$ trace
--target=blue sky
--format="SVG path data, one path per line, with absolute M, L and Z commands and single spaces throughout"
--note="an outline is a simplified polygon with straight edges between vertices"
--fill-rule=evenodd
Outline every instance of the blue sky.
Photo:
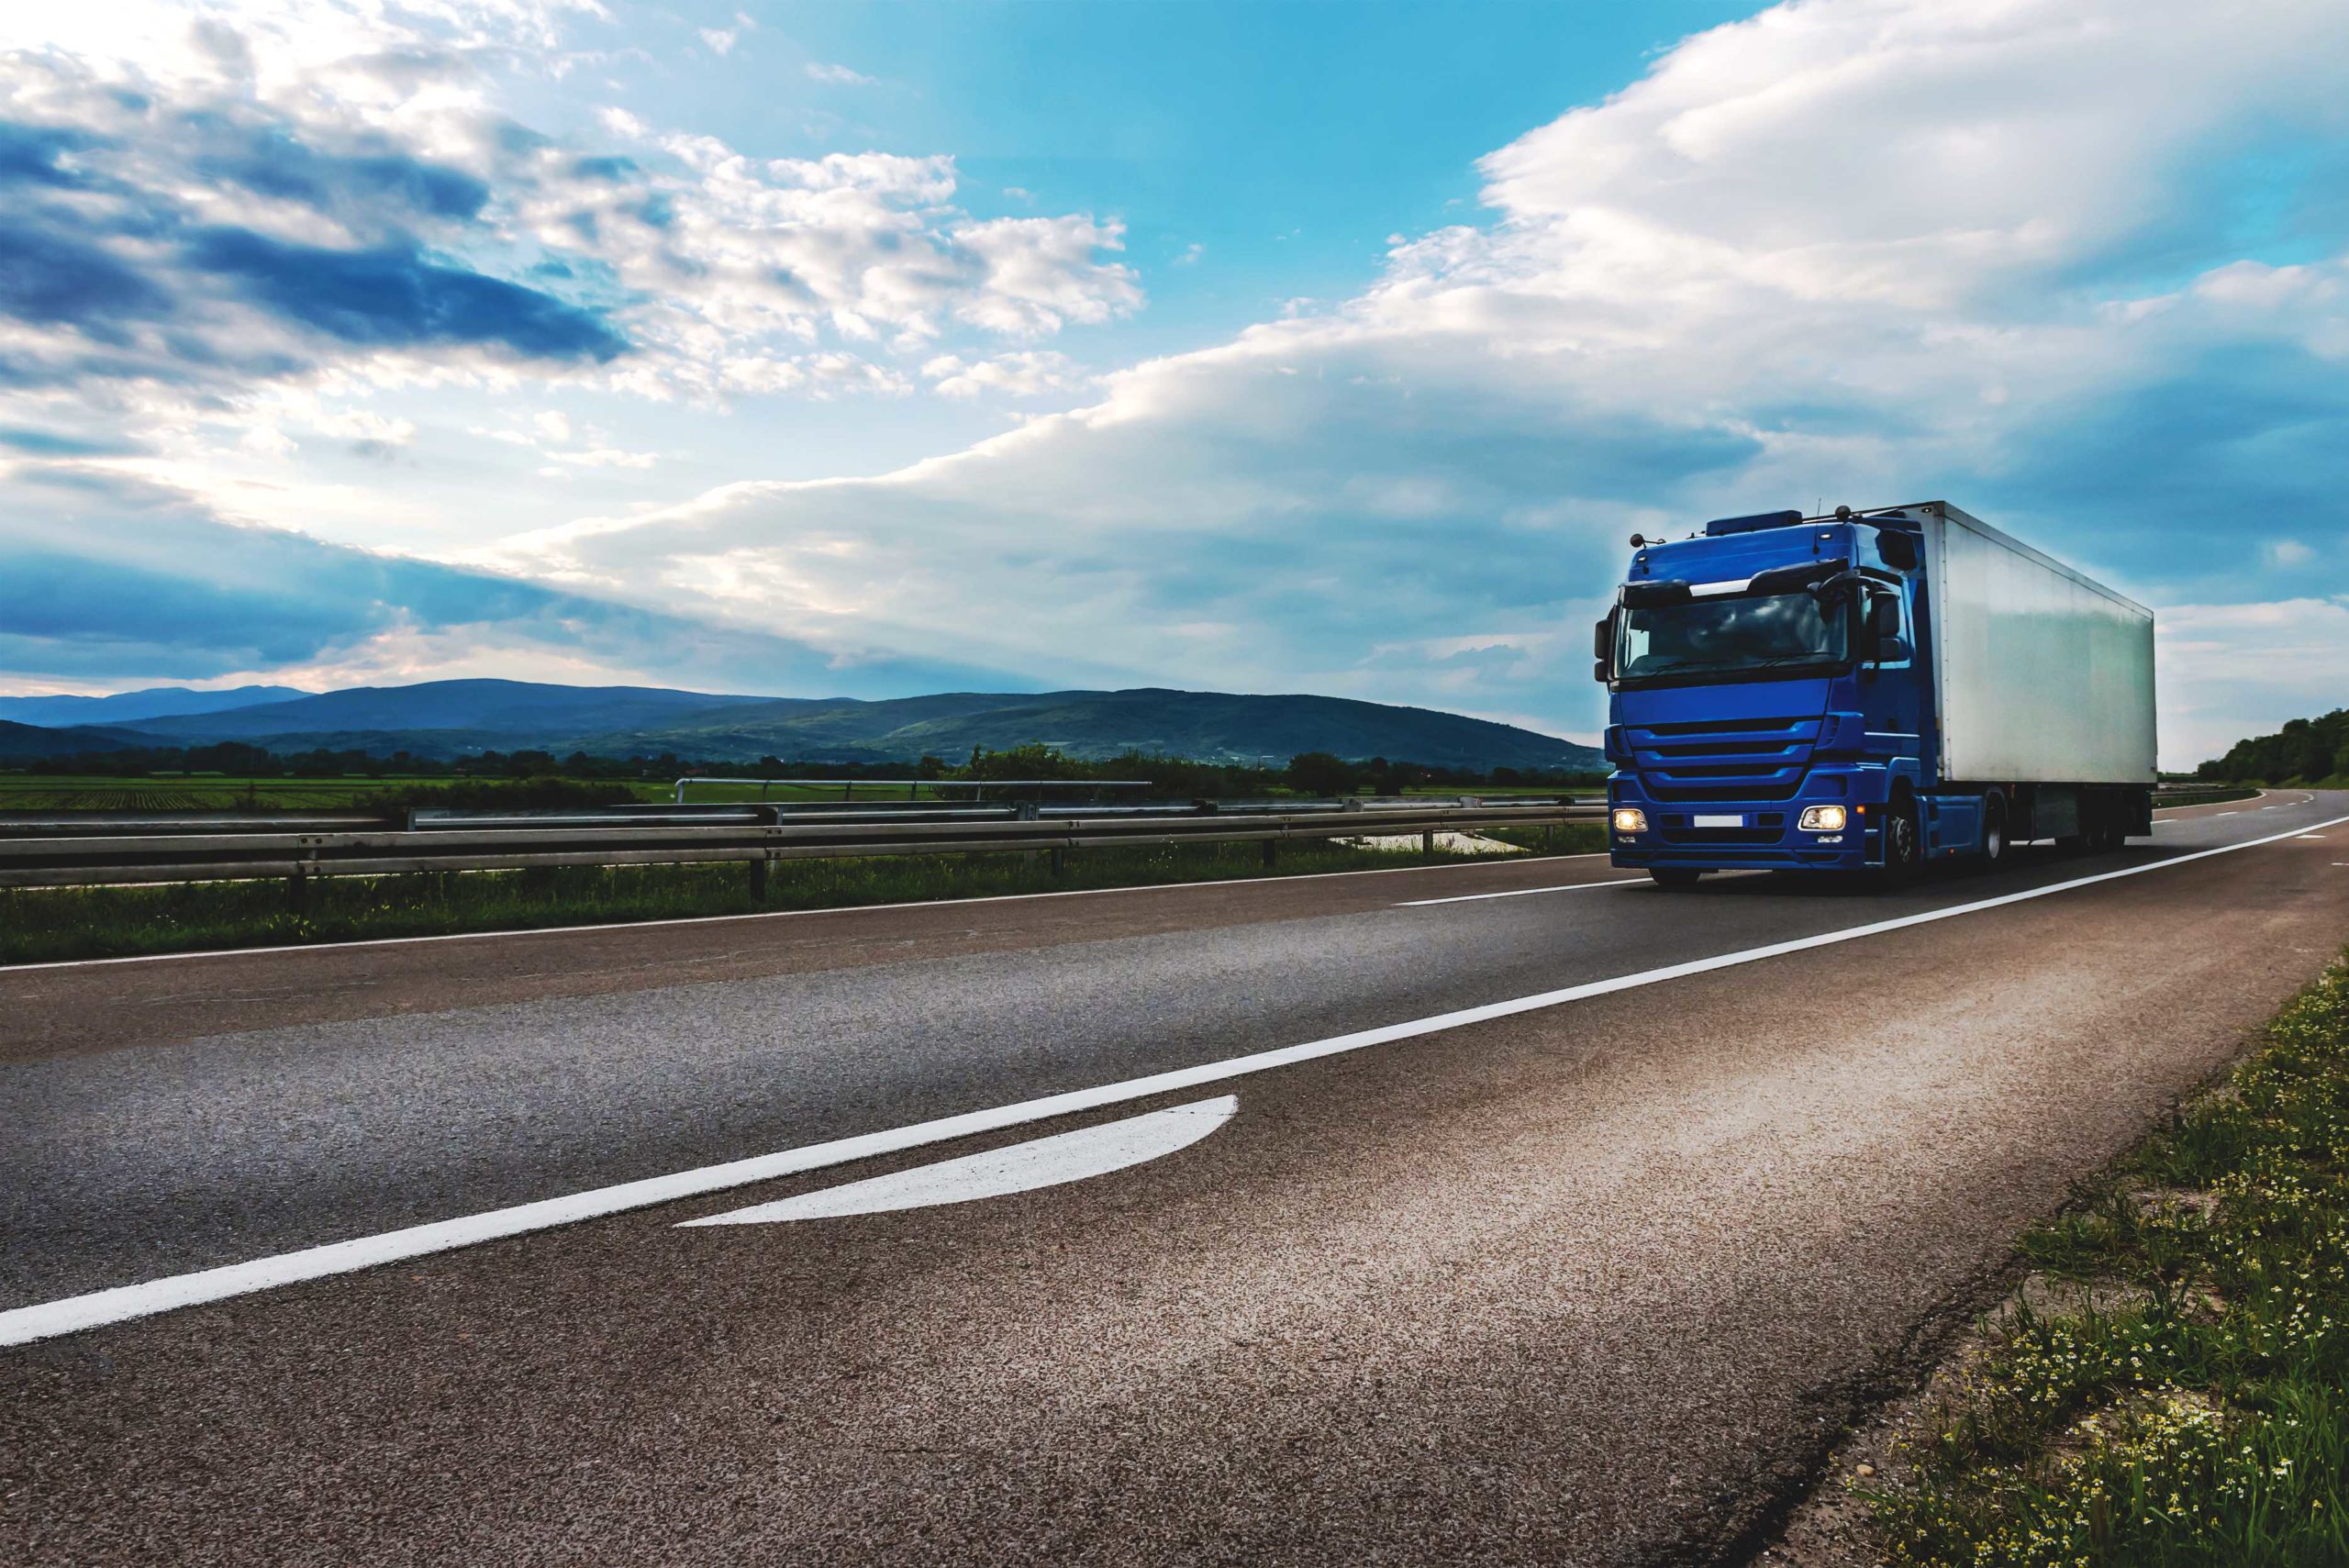
M 599 6 L 582 0 L 90 0 L 13 30 L 0 170 L 0 690 L 96 690 L 167 681 L 324 685 L 484 673 L 872 696 L 954 685 L 1163 684 L 1327 692 L 1454 708 L 1587 736 L 1602 706 L 1579 651 L 1629 534 L 1753 509 L 1945 496 L 2103 574 L 2161 613 L 2165 761 L 2188 764 L 2246 730 L 2349 701 L 2349 117 L 2337 91 L 2349 10 L 2311 0 L 2221 9 L 2165 0 L 1812 0 L 1784 6 L 1369 3 Z

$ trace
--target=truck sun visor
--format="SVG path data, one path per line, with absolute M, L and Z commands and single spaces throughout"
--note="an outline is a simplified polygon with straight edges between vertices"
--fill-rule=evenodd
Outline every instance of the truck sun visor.
M 1621 590 L 1621 602 L 1626 607 L 1642 608 L 1687 603 L 1692 598 L 1690 584 L 1683 579 L 1626 584 Z
M 1774 594 L 1796 592 L 1811 588 L 1848 568 L 1848 557 L 1836 557 L 1771 569 L 1753 575 L 1747 585 L 1747 591 L 1757 594 Z

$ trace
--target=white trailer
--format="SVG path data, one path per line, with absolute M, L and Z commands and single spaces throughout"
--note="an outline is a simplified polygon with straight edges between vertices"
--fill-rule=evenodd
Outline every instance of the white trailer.
M 2157 780 L 2153 611 L 1943 501 L 1898 509 L 1922 527 L 1939 736 L 1940 777 L 1943 783 L 2150 785 Z

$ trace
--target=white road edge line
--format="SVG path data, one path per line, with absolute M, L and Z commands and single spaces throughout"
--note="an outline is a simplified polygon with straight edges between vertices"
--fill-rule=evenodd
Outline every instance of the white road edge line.
M 1465 902 L 1614 887 L 1642 885 L 1647 879 L 1642 877 L 1620 878 L 1589 883 L 1554 885 L 1399 902 L 1394 907 L 1420 907 Z
M 2298 827 L 2272 835 L 1979 900 L 1102 1085 L 298 1251 L 0 1312 L 0 1347 L 12 1346 L 174 1309 L 349 1273 L 886 1154 L 1185 1090 L 1377 1046 L 2001 907 L 2295 838 L 2308 828 Z M 2349 823 L 2344 816 L 2310 825 L 2318 829 Z
M 521 928 L 272 946 L 202 950 L 80 960 L 0 964 L 0 977 L 33 971 L 214 959 L 253 958 L 326 951 L 637 930 L 651 928 L 774 920 L 926 908 L 950 908 L 987 904 L 1305 882 L 1335 878 L 1474 869 L 1524 862 L 1514 857 L 1494 857 L 1416 866 L 1364 868 L 1361 870 L 1166 883 L 862 905 L 538 928 Z M 1563 860 L 1604 857 L 1607 851 L 1534 858 Z

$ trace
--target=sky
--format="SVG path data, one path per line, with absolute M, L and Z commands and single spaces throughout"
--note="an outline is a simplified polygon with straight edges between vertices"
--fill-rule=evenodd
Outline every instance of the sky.
M 1604 719 L 1586 647 L 1635 532 L 1678 532 L 1719 514 L 1948 498 L 2155 607 L 2165 766 L 2349 698 L 2349 8 L 2333 0 L 1798 0 L 1798 4 L 1023 3 L 629 6 L 564 0 L 81 0 L 0 23 L 0 692 L 101 692 L 156 684 L 345 685 L 476 675 L 808 695 L 1138 685 L 1337 695 L 1453 709 L 1588 740 Z

